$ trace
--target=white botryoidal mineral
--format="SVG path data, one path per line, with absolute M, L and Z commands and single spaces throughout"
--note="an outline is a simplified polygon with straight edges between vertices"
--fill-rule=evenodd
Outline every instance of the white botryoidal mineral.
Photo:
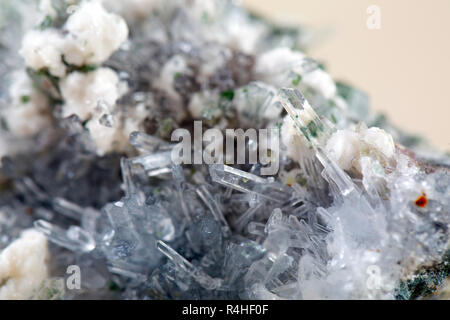
M 130 133 L 142 130 L 142 124 L 144 120 L 148 115 L 148 111 L 145 105 L 141 103 L 131 110 L 129 114 L 125 117 L 120 113 L 116 111 L 112 111 L 109 105 L 103 101 L 99 101 L 94 110 L 93 116 L 86 124 L 86 128 L 89 132 L 92 139 L 96 147 L 96 153 L 101 156 L 114 151 L 120 152 L 125 149 L 129 144 Z
M 286 47 L 280 47 L 268 51 L 262 54 L 257 58 L 255 68 L 255 76 L 259 79 L 277 87 L 282 87 L 291 86 L 293 81 L 297 78 L 301 79 L 301 83 L 320 92 L 326 99 L 332 99 L 336 94 L 336 86 L 331 76 L 320 68 L 306 67 L 311 63 L 302 52 L 293 50 Z
M 68 19 L 64 27 L 68 32 L 64 46 L 64 58 L 69 63 L 78 66 L 93 64 L 100 64 L 107 60 L 120 46 L 128 38 L 128 28 L 126 23 L 123 18 L 115 14 L 107 12 L 99 2 L 91 1 L 83 1 L 79 7 Z
M 60 30 L 52 28 L 31 30 L 25 34 L 22 44 L 21 54 L 24 58 L 27 66 L 35 70 L 47 69 L 51 75 L 61 78 L 65 76 L 67 67 L 64 61 L 69 64 L 77 66 L 96 64 L 100 64 L 107 60 L 120 46 L 128 38 L 128 28 L 123 18 L 117 15 L 107 12 L 99 2 L 91 1 L 82 1 L 75 11 L 69 17 L 63 27 L 64 33 Z
M 125 144 L 128 144 L 128 140 L 132 132 L 139 131 L 143 131 L 143 124 L 144 120 L 148 117 L 149 111 L 147 107 L 144 103 L 139 103 L 132 109 L 126 117 L 124 117 L 122 129 L 122 135 L 125 140 Z
M 227 61 L 231 58 L 232 54 L 231 50 L 229 48 L 225 48 L 218 46 L 214 46 L 207 48 L 201 52 L 201 57 L 204 62 L 199 67 L 199 78 L 202 82 L 207 79 L 213 75 L 219 69 L 225 67 Z
M 123 134 L 119 115 L 114 127 L 105 126 L 98 123 L 100 115 L 94 111 L 100 100 L 110 107 L 108 114 L 112 112 L 117 100 L 126 90 L 126 85 L 120 82 L 116 72 L 108 68 L 99 68 L 89 72 L 72 71 L 68 74 L 68 64 L 74 66 L 80 66 L 99 64 L 105 62 L 120 46 L 128 37 L 128 28 L 123 18 L 115 14 L 107 12 L 98 1 L 81 1 L 71 13 L 61 30 L 50 27 L 30 30 L 24 36 L 20 53 L 24 58 L 26 66 L 36 71 L 47 70 L 49 74 L 60 79 L 59 86 L 64 103 L 62 107 L 62 116 L 66 117 L 75 114 L 83 121 L 91 120 L 86 124 L 93 140 L 98 148 L 98 153 L 102 154 L 123 148 L 124 142 L 127 138 Z M 13 83 L 10 90 L 11 107 L 3 111 L 8 113 L 5 119 L 9 132 L 15 136 L 32 136 L 49 125 L 51 121 L 48 98 L 41 92 L 35 89 L 30 78 L 23 72 L 13 77 Z M 49 1 L 41 1 L 40 6 L 41 11 L 49 17 L 54 18 L 54 9 Z M 131 130 L 137 130 L 139 125 L 130 120 L 127 124 L 127 133 Z M 12 147 L 10 153 L 7 149 L 3 154 L 12 154 Z
M 358 159 L 360 154 L 360 145 L 359 136 L 356 132 L 349 130 L 338 130 L 332 135 L 327 143 L 326 148 L 330 155 L 337 163 L 341 168 L 345 170 L 349 170 L 353 165 L 353 161 Z
M 102 118 L 109 115 L 99 113 L 94 116 L 87 122 L 86 127 L 89 131 L 91 137 L 94 142 L 96 147 L 96 151 L 98 155 L 103 155 L 106 153 L 111 152 L 115 150 L 121 150 L 127 143 L 127 138 L 123 134 L 121 128 L 121 124 L 119 119 L 111 119 L 109 124 L 102 123 Z
M 48 107 L 49 101 L 46 95 L 34 88 L 31 80 L 24 71 L 16 71 L 13 75 L 9 94 L 11 102 L 9 108 L 3 111 L 8 129 L 13 135 L 23 137 L 35 135 L 51 124 L 51 118 Z
M 302 82 L 308 86 L 316 90 L 322 94 L 324 98 L 329 99 L 335 97 L 336 93 L 336 86 L 334 81 L 328 73 L 321 69 L 316 69 L 315 71 L 307 73 L 304 75 L 300 74 L 302 77 Z
M 190 100 L 188 105 L 188 109 L 192 117 L 197 118 L 201 117 L 205 110 L 213 104 L 218 98 L 218 93 L 215 91 L 203 91 L 201 92 L 193 93 Z M 221 115 L 221 111 L 218 107 L 211 116 L 215 117 Z
M 62 59 L 62 50 L 65 40 L 58 30 L 52 29 L 48 29 L 44 30 L 30 30 L 25 35 L 22 42 L 22 48 L 20 52 L 24 59 L 27 66 L 35 70 L 48 69 L 50 74 L 56 77 L 63 77 L 66 72 L 66 67 Z
M 45 236 L 39 232 L 33 229 L 29 229 L 22 232 L 21 237 L 14 241 L 6 248 L 0 252 L 0 300 L 11 299 L 26 299 L 30 298 L 48 276 L 47 260 L 49 257 L 47 246 L 47 240 Z
M 286 47 L 281 48 L 275 48 L 264 53 L 257 58 L 255 68 L 255 74 L 260 80 L 275 86 L 278 87 L 282 87 L 286 85 L 286 76 L 283 71 L 289 70 L 298 62 L 302 60 L 305 56 L 301 51 L 294 51 Z
M 204 96 L 203 92 L 199 93 L 194 93 L 191 97 L 188 107 L 188 109 L 192 117 L 197 118 L 201 117 L 201 116 L 206 105 Z
M 60 79 L 59 86 L 64 103 L 62 107 L 62 116 L 66 117 L 75 114 L 83 121 L 96 118 L 88 123 L 88 128 L 100 154 L 123 148 L 124 135 L 121 131 L 120 121 L 116 121 L 114 134 L 111 127 L 102 126 L 97 123 L 101 115 L 95 114 L 95 108 L 100 100 L 113 109 L 118 98 L 127 90 L 125 84 L 120 82 L 116 72 L 108 68 L 99 68 L 89 72 L 70 71 L 67 64 L 78 67 L 104 63 L 124 42 L 128 36 L 128 28 L 123 18 L 115 14 L 107 12 L 98 1 L 81 1 L 71 13 L 61 30 L 49 27 L 45 29 L 39 28 L 28 31 L 24 36 L 20 52 L 25 61 L 26 66 L 36 71 L 47 70 L 50 75 Z M 5 119 L 9 132 L 15 136 L 32 136 L 51 124 L 49 101 L 46 95 L 33 87 L 32 81 L 24 71 L 14 74 L 10 92 L 11 107 L 3 111 L 7 113 Z M 54 9 L 51 3 L 47 1 L 41 1 L 40 6 L 42 13 L 46 13 L 49 18 L 54 18 Z M 128 121 L 126 133 L 138 129 L 138 124 L 131 125 L 132 121 Z M 11 152 L 5 151 L 4 154 L 12 153 L 12 147 Z
M 189 69 L 186 59 L 180 55 L 175 55 L 168 61 L 164 65 L 161 70 L 159 78 L 156 82 L 155 86 L 163 90 L 174 98 L 179 99 L 179 94 L 175 91 L 174 87 L 174 83 L 177 77 L 183 74 L 188 75 L 192 75 L 192 70 Z
M 120 82 L 117 73 L 111 69 L 107 68 L 99 68 L 99 69 L 86 73 L 74 71 L 62 80 L 60 84 L 62 96 L 65 102 L 62 109 L 62 113 L 63 117 L 67 117 L 73 114 L 77 115 L 82 122 L 88 120 L 86 127 L 88 129 L 92 139 L 97 147 L 97 153 L 100 155 L 117 150 L 122 150 L 128 138 L 123 134 L 121 124 L 121 115 L 117 114 L 112 124 L 101 124 L 100 120 L 114 112 L 116 102 L 126 90 L 126 85 Z M 105 110 L 97 110 L 100 103 Z M 133 132 L 137 129 L 133 127 Z
M 86 73 L 75 71 L 70 74 L 60 82 L 61 94 L 64 100 L 62 112 L 62 117 L 67 117 L 73 114 L 77 115 L 82 121 L 88 120 L 92 116 L 99 101 L 103 101 L 108 105 L 112 107 L 122 94 L 120 81 L 116 72 L 109 68 L 99 68 L 99 69 Z
M 362 141 L 373 149 L 374 149 L 388 159 L 390 159 L 394 156 L 395 150 L 395 145 L 393 139 L 391 135 L 385 131 L 376 127 L 372 127 L 362 131 Z
M 267 32 L 266 27 L 262 24 L 255 21 L 248 21 L 247 17 L 240 12 L 236 12 L 229 15 L 225 24 L 226 26 L 224 33 L 224 42 L 232 48 L 239 50 L 247 54 L 255 54 L 258 49 L 258 45 Z
M 383 159 L 388 162 L 393 159 L 395 152 L 395 145 L 392 136 L 382 129 L 374 127 L 368 128 L 360 127 L 359 129 L 355 130 L 348 129 L 338 130 L 333 134 L 327 142 L 325 149 L 329 154 L 337 163 L 342 169 L 347 170 L 354 168 L 361 173 L 361 159 L 364 157 L 370 157 L 379 156 Z

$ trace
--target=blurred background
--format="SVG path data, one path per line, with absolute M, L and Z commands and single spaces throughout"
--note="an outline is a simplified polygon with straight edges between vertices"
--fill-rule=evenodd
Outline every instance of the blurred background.
M 450 151 L 450 0 L 282 0 L 241 0 L 245 6 L 275 21 L 285 21 L 310 26 L 324 34 L 324 38 L 307 52 L 314 58 L 325 63 L 326 68 L 335 79 L 344 80 L 368 93 L 371 99 L 372 109 L 386 113 L 393 123 L 410 132 L 424 135 L 431 144 L 443 151 Z M 380 29 L 369 29 L 366 22 L 372 14 L 367 14 L 367 8 L 375 4 L 380 10 Z

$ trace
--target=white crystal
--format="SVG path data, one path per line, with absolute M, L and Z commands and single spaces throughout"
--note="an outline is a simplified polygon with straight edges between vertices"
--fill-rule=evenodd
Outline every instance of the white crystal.
M 121 93 L 119 83 L 119 78 L 116 72 L 108 68 L 100 68 L 89 73 L 73 72 L 63 79 L 60 84 L 62 96 L 65 102 L 63 109 L 63 116 L 67 117 L 75 113 L 83 122 L 92 116 L 99 101 L 103 101 L 110 106 L 114 106 Z
M 128 28 L 125 22 L 120 16 L 107 12 L 98 1 L 89 1 L 83 0 L 77 9 L 68 19 L 64 27 L 69 33 L 66 37 L 63 50 L 66 61 L 71 64 L 79 66 L 93 64 L 100 64 L 107 60 L 113 52 L 117 50 L 120 46 L 128 37 Z
M 13 299 L 26 299 L 30 298 L 34 291 L 37 290 L 42 283 L 48 276 L 48 269 L 46 262 L 49 256 L 46 238 L 40 233 L 31 229 L 22 232 L 21 237 L 13 242 L 0 253 L 0 300 Z
M 62 47 L 65 41 L 61 34 L 57 30 L 51 29 L 44 30 L 30 30 L 25 35 L 22 42 L 22 48 L 20 52 L 24 59 L 27 66 L 35 70 L 47 68 L 52 75 L 57 77 L 61 77 L 65 76 L 66 68 L 61 58 L 62 54 Z

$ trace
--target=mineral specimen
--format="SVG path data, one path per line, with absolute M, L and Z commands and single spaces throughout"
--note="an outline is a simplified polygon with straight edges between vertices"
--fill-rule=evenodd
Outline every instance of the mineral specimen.
M 0 157 L 0 299 L 78 299 L 82 298 L 159 299 L 403 299 L 448 296 L 449 258 L 450 196 L 449 157 L 426 146 L 420 139 L 406 134 L 389 124 L 383 116 L 370 114 L 368 97 L 357 89 L 333 80 L 320 64 L 305 54 L 310 34 L 309 29 L 275 25 L 242 9 L 230 0 L 136 0 L 124 2 L 117 0 L 41 0 L 3 1 L 0 5 Z M 184 159 L 201 159 L 193 164 L 174 161 L 173 155 L 180 150 L 175 129 L 184 129 L 195 137 Z M 203 164 L 204 153 L 230 142 L 239 146 L 220 163 Z M 277 136 L 265 139 L 247 133 L 240 141 L 226 129 L 273 129 Z M 66 282 L 67 271 L 80 272 L 80 289 Z M 203 145 L 210 129 L 220 130 L 222 139 Z M 265 176 L 264 169 L 276 162 L 278 173 Z M 265 148 L 252 163 L 250 154 L 263 144 Z M 242 150 L 250 156 L 237 164 L 234 160 Z M 196 138 L 197 128 L 205 135 Z

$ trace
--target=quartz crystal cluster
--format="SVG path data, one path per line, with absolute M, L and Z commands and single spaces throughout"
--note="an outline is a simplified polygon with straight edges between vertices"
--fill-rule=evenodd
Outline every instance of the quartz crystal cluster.
M 370 113 L 368 96 L 357 89 L 331 78 L 320 63 L 305 55 L 313 32 L 307 29 L 269 22 L 226 0 L 41 0 L 1 1 L 0 6 L 0 158 L 0 298 L 63 299 L 93 298 L 142 299 L 401 299 L 448 296 L 449 256 L 450 196 L 449 157 L 431 149 L 419 138 L 406 134 L 389 124 L 383 116 Z M 262 164 L 174 164 L 171 155 L 175 145 L 170 134 L 179 127 L 193 131 L 194 120 L 201 120 L 203 128 L 277 129 L 281 144 L 276 153 L 279 171 L 273 176 L 261 175 Z M 71 269 L 80 272 L 80 288 L 67 286 Z M 249 151 L 258 142 L 249 138 L 245 143 Z

